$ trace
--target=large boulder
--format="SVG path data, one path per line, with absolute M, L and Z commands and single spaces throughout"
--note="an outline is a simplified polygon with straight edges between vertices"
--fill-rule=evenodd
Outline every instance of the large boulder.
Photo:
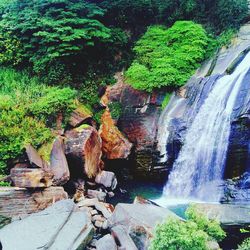
M 64 151 L 64 144 L 63 139 L 62 137 L 58 137 L 54 142 L 50 156 L 50 168 L 53 174 L 54 174 L 53 181 L 55 185 L 62 185 L 66 183 L 69 179 L 70 178 L 70 174 L 68 165 L 66 157 Z
M 65 143 L 65 152 L 69 165 L 71 171 L 72 177 L 78 178 L 86 175 L 90 178 L 96 176 L 100 170 L 101 166 L 102 146 L 102 142 L 100 137 L 96 129 L 88 125 L 85 124 L 77 128 L 67 131 L 65 135 L 66 136 Z
M 52 187 L 44 189 L 31 189 L 12 187 L 0 187 L 0 215 L 13 218 L 18 217 L 23 217 L 46 208 L 55 202 L 68 198 L 67 194 L 62 187 Z
M 165 208 L 150 204 L 127 204 L 119 203 L 115 208 L 114 212 L 109 219 L 109 225 L 112 229 L 117 226 L 121 226 L 127 230 L 125 230 L 134 241 L 138 249 L 147 249 L 149 245 L 150 241 L 153 236 L 154 229 L 157 224 L 165 222 L 168 218 L 176 218 L 181 219 L 171 211 Z
M 10 172 L 10 177 L 14 185 L 14 186 L 22 188 L 44 188 L 49 187 L 52 185 L 53 173 L 39 168 L 12 168 Z
M 58 249 L 62 250 L 75 249 L 85 249 L 86 246 L 92 238 L 94 230 L 89 217 L 85 211 L 77 210 L 75 204 L 70 200 L 64 200 L 56 203 L 48 209 L 32 215 L 22 220 L 16 221 L 6 226 L 0 230 L 0 237 L 3 249 L 8 250 L 18 249 L 21 250 L 48 249 Z
M 90 110 L 87 109 L 84 105 L 80 104 L 79 104 L 77 108 L 71 113 L 69 120 L 69 125 L 75 128 L 78 127 L 84 123 L 91 123 L 92 121 L 92 117 L 93 115 Z
M 158 122 L 161 111 L 161 104 L 164 97 L 164 93 L 155 91 L 151 94 L 146 92 L 133 89 L 130 85 L 126 84 L 121 72 L 116 75 L 117 80 L 116 84 L 107 88 L 105 94 L 102 98 L 102 104 L 108 107 L 108 104 L 117 102 L 121 104 L 122 108 L 122 113 L 118 121 L 117 125 L 119 129 L 134 146 L 135 152 L 136 169 L 133 169 L 141 176 L 148 176 L 148 172 L 151 170 L 155 160 L 156 149 Z
M 207 204 L 203 203 L 201 204 L 195 204 L 195 208 L 201 213 L 208 217 L 209 219 L 213 219 L 219 221 L 223 227 L 228 228 L 226 227 L 236 226 L 240 228 L 246 227 L 246 226 L 250 225 L 250 206 L 248 205 L 244 205 L 222 204 Z
M 128 140 L 119 130 L 116 126 L 114 120 L 112 119 L 110 111 L 107 108 L 101 118 L 101 125 L 99 131 L 99 133 L 102 139 L 102 148 L 104 155 L 106 158 L 111 160 L 118 159 L 126 159 L 130 155 L 132 147 L 132 145 Z

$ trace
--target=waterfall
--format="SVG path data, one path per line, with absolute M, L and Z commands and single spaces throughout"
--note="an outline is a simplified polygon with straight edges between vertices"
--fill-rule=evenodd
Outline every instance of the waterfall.
M 164 195 L 167 199 L 171 198 L 178 199 L 198 199 L 206 201 L 219 201 L 220 195 L 219 183 L 222 181 L 229 140 L 230 130 L 231 116 L 240 87 L 246 74 L 250 67 L 250 53 L 248 53 L 232 74 L 223 76 L 216 81 L 214 86 L 199 110 L 187 132 L 184 144 L 169 176 L 169 179 L 164 189 Z
M 161 157 L 159 161 L 160 163 L 164 163 L 168 160 L 167 156 L 166 145 L 166 141 L 168 141 L 169 135 L 169 129 L 170 123 L 173 117 L 177 118 L 182 116 L 184 111 L 186 99 L 184 98 L 177 97 L 176 95 L 173 95 L 170 100 L 169 104 L 162 113 L 159 119 L 159 127 L 157 139 L 158 143 L 158 149 L 160 153 L 160 157 Z

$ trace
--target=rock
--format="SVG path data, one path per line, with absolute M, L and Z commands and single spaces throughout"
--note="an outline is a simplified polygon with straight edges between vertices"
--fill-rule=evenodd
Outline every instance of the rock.
M 137 250 L 137 248 L 133 241 L 130 237 L 125 227 L 120 225 L 118 225 L 113 227 L 112 226 L 111 232 L 112 236 L 116 239 L 116 243 L 117 241 L 119 246 L 118 249 L 131 250 Z
M 101 191 L 96 190 L 92 190 L 88 189 L 87 194 L 88 198 L 96 198 L 100 201 L 105 201 L 106 197 L 106 193 L 105 193 Z
M 99 220 L 95 221 L 94 225 L 96 226 L 94 227 L 101 228 L 102 228 L 103 224 L 103 222 L 101 221 L 97 221 Z
M 95 181 L 96 183 L 101 184 L 105 187 L 107 188 L 111 188 L 113 190 L 116 188 L 117 184 L 117 180 L 115 174 L 112 172 L 106 171 L 102 171 L 96 176 Z
M 50 156 L 50 168 L 52 172 L 54 175 L 53 181 L 55 185 L 62 185 L 68 182 L 70 175 L 69 169 L 66 157 L 64 153 L 64 145 L 62 137 L 57 137 L 55 141 L 54 142 Z
M 106 208 L 105 203 L 103 203 L 99 202 L 95 204 L 95 208 L 102 213 L 105 218 L 107 219 L 111 217 L 112 213 Z
M 92 221 L 95 221 L 93 222 L 97 221 L 104 222 L 105 220 L 106 219 L 102 216 L 98 214 L 99 215 L 95 215 L 92 217 Z
M 114 239 L 110 234 L 107 234 L 96 242 L 96 249 L 99 250 L 116 250 L 118 249 Z
M 122 74 L 118 73 L 116 77 L 118 81 L 115 85 L 108 87 L 105 94 L 102 98 L 102 103 L 106 106 L 112 102 L 119 102 L 122 106 L 122 113 L 118 121 L 119 129 L 133 145 L 135 149 L 136 168 L 134 169 L 140 176 L 148 177 L 148 173 L 151 169 L 152 165 L 155 160 L 155 155 L 157 151 L 155 146 L 157 141 L 156 134 L 157 136 L 158 122 L 161 111 L 161 104 L 164 98 L 165 93 L 158 91 L 151 94 L 141 91 L 133 89 L 130 85 L 126 84 Z
M 113 228 L 113 227 L 117 226 L 122 226 L 127 230 L 125 230 L 133 239 L 139 249 L 148 249 L 150 243 L 151 237 L 152 239 L 154 229 L 157 224 L 165 221 L 169 218 L 176 218 L 181 219 L 171 211 L 167 209 L 153 205 L 145 204 L 127 204 L 119 203 L 115 208 L 115 210 L 111 217 L 108 219 L 109 223 L 109 227 Z
M 29 144 L 29 145 L 26 146 L 26 152 L 29 162 L 31 166 L 36 168 L 38 167 L 44 169 L 48 169 L 48 165 L 41 157 L 33 146 Z
M 242 228 L 247 226 L 250 225 L 250 206 L 245 205 L 241 205 L 219 204 L 207 204 L 204 203 L 200 204 L 195 204 L 195 208 L 201 213 L 208 217 L 209 219 L 213 219 L 219 221 L 223 227 L 237 226 Z
M 127 139 L 119 130 L 116 126 L 114 121 L 112 118 L 110 113 L 108 109 L 106 109 L 106 110 L 102 116 L 101 121 L 101 125 L 99 131 L 99 133 L 102 139 L 102 150 L 107 159 L 112 159 L 110 160 L 119 159 L 127 159 L 131 152 L 132 146 L 132 145 Z
M 49 187 L 52 185 L 53 173 L 44 170 L 39 168 L 12 168 L 10 173 L 10 177 L 14 184 L 14 186 L 22 188 L 42 188 Z
M 75 128 L 78 127 L 84 123 L 88 123 L 91 122 L 92 118 L 92 114 L 93 115 L 90 110 L 89 110 L 83 105 L 79 104 L 77 108 L 71 113 L 71 115 L 69 119 L 69 125 Z
M 56 203 L 49 208 L 41 212 L 32 215 L 22 220 L 13 222 L 0 230 L 0 236 L 3 247 L 6 250 L 11 250 L 15 249 L 24 250 L 32 250 L 41 248 L 44 249 L 58 249 L 62 250 L 75 249 L 84 249 L 91 240 L 93 236 L 93 227 L 88 217 L 84 211 L 78 211 L 71 200 L 64 200 Z
M 219 245 L 216 241 L 209 241 L 207 244 L 207 246 L 208 250 L 220 250 L 221 249 Z
M 102 145 L 100 136 L 99 136 L 97 131 L 93 127 L 86 125 L 82 125 L 82 126 L 72 130 L 66 132 L 65 147 L 65 152 L 69 165 L 71 169 L 72 177 L 78 178 L 86 175 L 91 178 L 96 176 L 100 170 L 101 159 L 102 153 L 101 149 Z
M 62 187 L 52 187 L 41 190 L 39 189 L 32 190 L 23 188 L 9 187 L 0 187 L 0 215 L 8 217 L 23 217 L 46 208 L 55 202 L 60 200 L 67 199 L 67 194 Z
M 96 198 L 92 198 L 94 199 L 85 199 L 81 201 L 77 204 L 79 207 L 91 207 L 93 206 L 94 208 L 95 204 L 99 203 L 98 202 L 98 199 Z

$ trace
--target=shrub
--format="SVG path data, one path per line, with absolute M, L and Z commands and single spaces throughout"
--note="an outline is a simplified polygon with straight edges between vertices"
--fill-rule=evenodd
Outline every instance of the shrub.
M 40 82 L 38 78 L 29 76 L 27 72 L 17 72 L 12 69 L 1 68 L 0 73 L 0 160 L 0 172 L 5 173 L 8 171 L 7 166 L 10 160 L 20 156 L 21 155 L 26 144 L 31 143 L 34 147 L 38 148 L 43 144 L 49 143 L 54 137 L 51 128 L 53 128 L 58 113 L 63 113 L 64 117 L 67 118 L 67 116 L 75 106 L 76 91 L 69 88 L 48 87 Z M 64 119 L 64 123 L 66 123 L 66 119 Z
M 238 250 L 249 250 L 250 248 L 250 238 L 248 238 L 244 240 L 241 245 L 238 246 Z
M 136 44 L 134 50 L 136 54 L 136 59 L 126 73 L 127 81 L 135 88 L 148 91 L 152 91 L 153 88 L 170 87 L 172 88 L 181 86 L 190 78 L 201 62 L 205 58 L 206 50 L 208 43 L 208 37 L 205 30 L 200 25 L 190 21 L 177 21 L 171 28 L 167 29 L 162 26 L 151 26 L 148 30 Z
M 169 219 L 166 223 L 157 226 L 154 237 L 151 243 L 150 249 L 153 250 L 166 250 L 164 249 L 173 250 L 179 249 L 186 250 L 208 250 L 207 245 L 208 241 L 213 240 L 222 240 L 225 236 L 225 234 L 216 221 L 210 221 L 200 214 L 192 207 L 187 211 L 188 220 L 186 222 L 176 219 Z

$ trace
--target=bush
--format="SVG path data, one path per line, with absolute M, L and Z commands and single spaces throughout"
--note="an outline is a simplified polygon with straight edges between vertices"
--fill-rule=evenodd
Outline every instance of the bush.
M 2 68 L 0 71 L 0 160 L 0 172 L 5 173 L 8 171 L 7 166 L 10 160 L 20 156 L 22 153 L 25 146 L 30 143 L 37 148 L 46 143 L 50 142 L 54 136 L 51 129 L 55 124 L 56 118 L 59 113 L 63 113 L 64 119 L 70 113 L 75 106 L 76 91 L 69 88 L 64 88 L 60 89 L 56 87 L 49 87 L 41 83 L 38 78 L 29 76 L 28 72 L 17 72 L 12 69 Z M 66 123 L 66 118 L 63 122 Z
M 148 30 L 136 44 L 134 50 L 136 54 L 136 59 L 126 73 L 127 81 L 135 88 L 148 91 L 152 91 L 153 88 L 170 87 L 170 88 L 182 86 L 192 75 L 199 65 L 201 61 L 205 58 L 206 50 L 209 40 L 205 30 L 200 25 L 190 21 L 177 21 L 171 28 L 167 29 L 162 26 L 151 26 Z
M 248 238 L 244 240 L 241 245 L 238 246 L 238 250 L 249 250 L 250 248 L 250 238 Z
M 151 243 L 150 249 L 153 250 L 166 250 L 164 249 L 173 250 L 179 249 L 186 250 L 208 250 L 207 245 L 208 241 L 215 240 L 221 241 L 225 236 L 225 234 L 216 221 L 210 221 L 200 214 L 192 207 L 188 209 L 187 214 L 188 219 L 186 222 L 175 219 L 169 219 L 166 223 L 157 226 L 154 237 Z

